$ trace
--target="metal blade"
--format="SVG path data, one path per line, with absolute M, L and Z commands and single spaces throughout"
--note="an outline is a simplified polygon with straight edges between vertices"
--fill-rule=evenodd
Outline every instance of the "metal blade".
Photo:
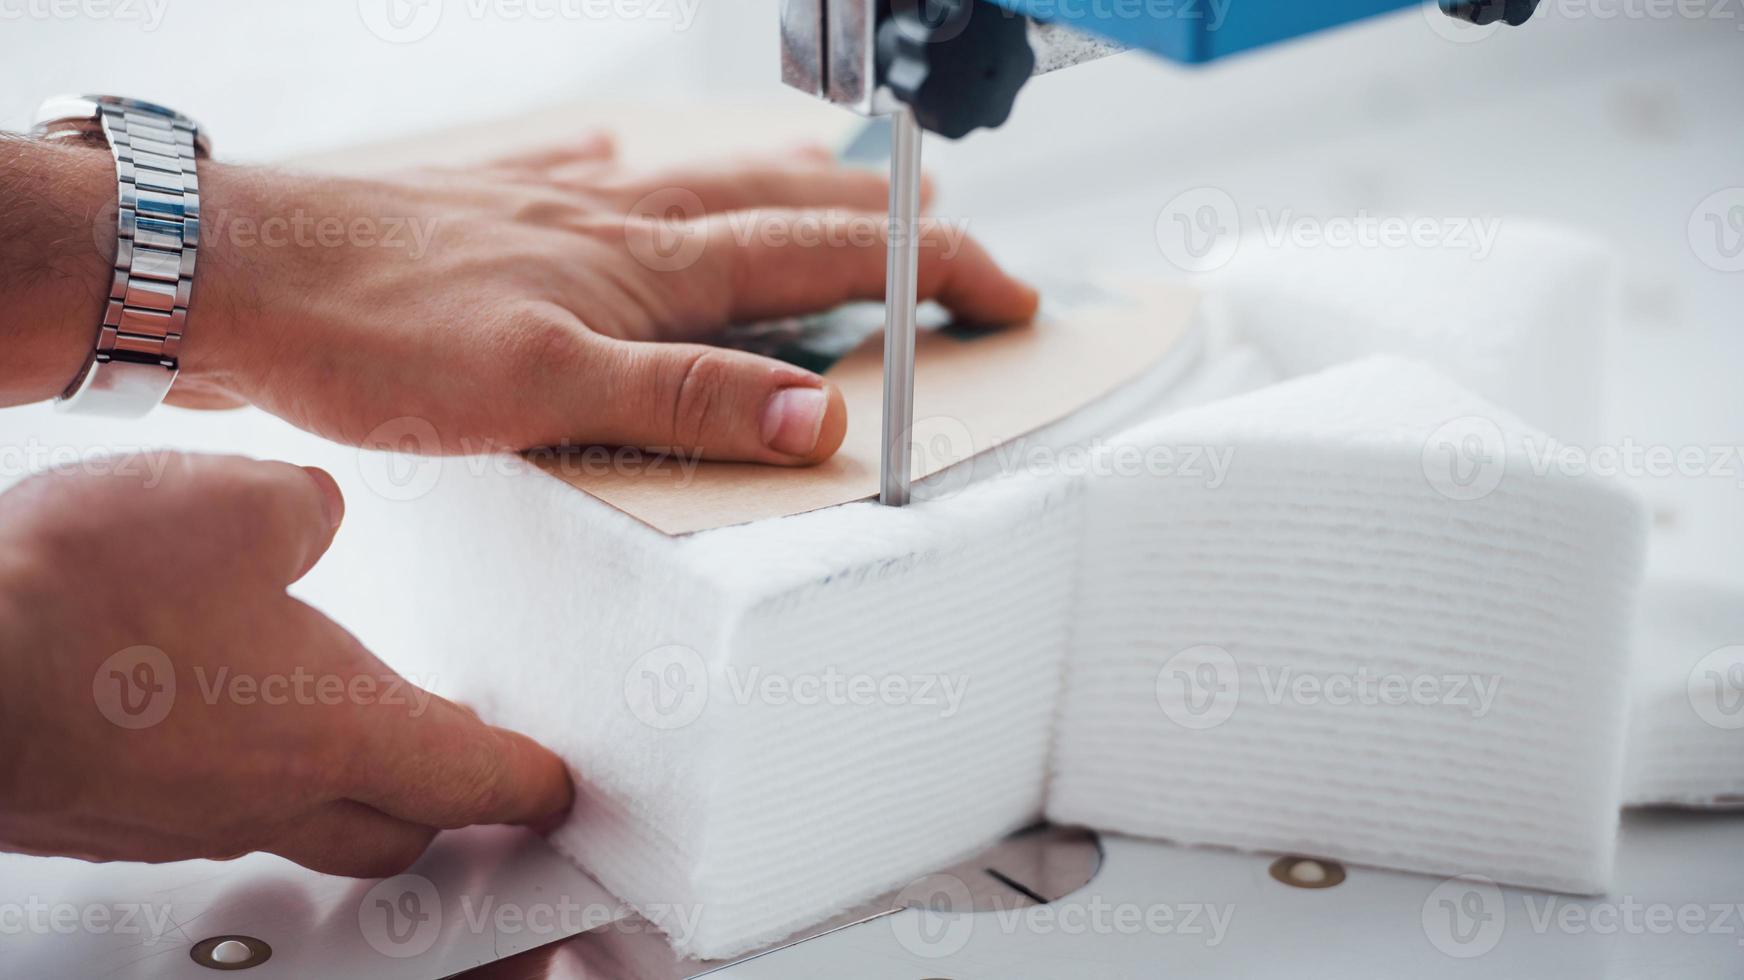
M 905 105 L 892 114 L 886 305 L 884 348 L 880 502 L 889 506 L 905 506 L 910 500 L 913 406 L 913 378 L 917 301 L 918 237 L 921 173 L 921 131 L 911 112 Z

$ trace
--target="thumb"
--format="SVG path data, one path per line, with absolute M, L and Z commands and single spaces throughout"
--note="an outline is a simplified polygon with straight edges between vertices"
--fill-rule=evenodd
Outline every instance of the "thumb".
M 280 462 L 259 461 L 235 457 L 203 457 L 198 459 L 198 483 L 216 493 L 207 497 L 207 511 L 202 520 L 208 524 L 231 524 L 216 540 L 249 542 L 248 554 L 275 583 L 288 584 L 304 576 L 330 547 L 344 513 L 343 497 L 334 478 L 321 469 Z
M 587 368 L 591 383 L 571 388 L 586 401 L 574 417 L 592 422 L 587 437 L 596 442 L 697 453 L 704 458 L 788 465 L 808 465 L 828 459 L 840 446 L 846 433 L 847 413 L 841 391 L 819 375 L 770 358 L 702 345 L 609 340 L 597 346 Z

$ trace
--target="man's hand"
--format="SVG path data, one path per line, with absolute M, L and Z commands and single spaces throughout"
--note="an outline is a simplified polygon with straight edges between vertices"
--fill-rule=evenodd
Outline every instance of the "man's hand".
M 707 346 L 728 323 L 820 310 L 851 299 L 880 299 L 884 289 L 886 183 L 881 176 L 839 166 L 820 150 L 658 173 L 631 173 L 614 163 L 610 142 L 598 137 L 480 167 L 363 181 L 211 166 L 202 173 L 204 215 L 200 265 L 174 402 L 198 407 L 249 401 L 323 436 L 358 445 L 388 421 L 410 416 L 430 423 L 441 441 L 422 450 L 465 453 L 555 445 L 602 444 L 668 448 L 720 459 L 799 465 L 825 459 L 839 447 L 848 420 L 838 391 L 816 374 L 768 358 Z M 1010 323 L 1032 316 L 1038 299 L 957 229 L 930 223 L 921 232 L 920 292 L 974 322 Z
M 0 849 L 108 860 L 164 861 L 270 851 L 322 872 L 372 877 L 397 873 L 420 854 L 438 827 L 553 820 L 570 806 L 570 783 L 560 760 L 523 736 L 484 725 L 469 712 L 405 683 L 334 622 L 284 592 L 327 550 L 343 511 L 338 488 L 322 471 L 238 458 L 169 455 L 115 459 L 114 474 L 38 475 L 0 496 Z

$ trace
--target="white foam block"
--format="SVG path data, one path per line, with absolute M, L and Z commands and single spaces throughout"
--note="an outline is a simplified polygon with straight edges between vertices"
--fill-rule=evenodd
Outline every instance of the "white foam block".
M 1637 650 L 1625 800 L 1630 805 L 1744 806 L 1744 595 L 1733 589 L 1691 582 L 1654 581 L 1644 590 Z
M 1147 455 L 1137 476 L 1114 447 L 1093 450 L 1109 467 L 1034 465 L 1150 418 L 1259 387 L 1271 379 L 1262 359 L 1238 347 L 1183 381 L 1170 366 L 1011 450 L 977 457 L 971 484 L 949 471 L 923 484 L 922 503 L 900 511 L 863 504 L 676 538 L 659 534 L 523 463 L 443 460 L 410 501 L 378 509 L 370 526 L 390 532 L 361 553 L 381 555 L 422 604 L 394 666 L 554 748 L 572 767 L 579 803 L 553 842 L 665 930 L 683 954 L 718 958 L 773 942 L 977 850 L 1042 810 L 1064 660 L 1074 642 L 1105 651 L 1106 635 L 1073 631 L 1086 620 L 1162 630 L 1156 643 L 1173 644 L 1156 599 L 1222 581 L 1225 598 L 1239 590 L 1216 552 L 1177 548 L 1207 522 L 1210 498 L 1179 512 L 1134 489 L 1215 475 L 1251 490 L 1221 498 L 1250 562 L 1276 539 L 1278 569 L 1242 573 L 1261 604 L 1280 573 L 1321 574 L 1301 550 L 1343 546 L 1271 531 L 1330 505 L 1340 516 L 1328 533 L 1367 521 L 1373 568 L 1354 551 L 1339 573 L 1354 587 L 1341 609 L 1353 625 L 1376 620 L 1377 643 L 1411 637 L 1405 662 L 1466 664 L 1475 636 L 1495 638 L 1503 665 L 1548 648 L 1553 656 L 1519 688 L 1549 718 L 1571 701 L 1589 705 L 1546 750 L 1582 747 L 1554 780 L 1533 784 L 1543 761 L 1529 753 L 1505 773 L 1435 785 L 1462 757 L 1474 768 L 1520 734 L 1510 729 L 1464 753 L 1461 728 L 1427 716 L 1423 729 L 1368 743 L 1360 729 L 1333 733 L 1332 743 L 1389 778 L 1367 783 L 1344 771 L 1331 782 L 1366 824 L 1303 805 L 1201 839 L 1422 867 L 1456 851 L 1505 880 L 1584 885 L 1589 878 L 1546 872 L 1591 860 L 1615 821 L 1616 779 L 1593 774 L 1618 736 L 1603 723 L 1619 682 L 1597 619 L 1588 664 L 1553 699 L 1545 690 L 1566 649 L 1590 633 L 1543 638 L 1562 621 L 1522 622 L 1545 610 L 1610 573 L 1621 595 L 1636 513 L 1579 480 L 1562 496 L 1512 472 L 1494 496 L 1532 501 L 1527 510 L 1470 502 L 1444 512 L 1420 506 L 1425 477 L 1399 473 L 1398 447 L 1421 415 L 1481 405 L 1408 367 L 1393 386 L 1321 382 L 1352 393 L 1340 411 L 1309 411 L 1332 400 L 1285 395 L 1281 425 L 1253 419 L 1252 428 L 1286 438 L 1282 458 L 1255 440 L 1226 472 L 1205 457 Z M 1142 810 L 1158 797 L 1158 774 L 1182 771 L 1204 824 L 1249 806 L 1256 783 L 1193 784 L 1193 766 L 1153 753 L 1128 755 L 1117 793 Z M 1057 814 L 1082 814 L 1117 754 L 1095 751 L 1073 764 L 1072 739 L 1063 737 L 1054 759 Z M 1250 771 L 1290 797 L 1297 743 L 1327 744 L 1322 717 L 1265 731 L 1285 761 Z M 1297 615 L 1311 632 L 1328 605 L 1308 603 L 1250 616 L 1277 634 Z M 1111 811 L 1094 823 L 1178 837 L 1186 824 Z M 1525 567 L 1488 593 L 1473 583 L 1489 560 Z M 1369 848 L 1313 847 L 1328 819 Z M 1474 821 L 1426 859 L 1413 846 L 1465 818 Z M 1567 542 L 1595 511 L 1615 525 L 1580 548 Z M 1250 419 L 1239 398 L 1182 418 Z M 1554 821 L 1567 838 L 1539 851 L 1518 844 Z M 1428 759 L 1416 800 L 1402 798 L 1399 773 Z M 1509 589 L 1553 570 L 1563 578 L 1517 597 Z M 1509 807 L 1473 818 L 1502 788 L 1516 792 Z M 1450 621 L 1458 629 L 1446 652 L 1426 630 Z M 1506 614 L 1463 609 L 1487 596 L 1509 605 Z M 1168 446 L 1139 431 L 1117 443 Z M 1108 717 L 1137 718 L 1115 697 Z M 1580 600 L 1621 616 L 1596 593 Z M 1449 525 L 1426 532 L 1424 513 Z
M 1289 851 L 1440 874 L 1475 873 L 1516 884 L 1582 892 L 1600 891 L 1609 877 L 1620 795 L 1630 619 L 1646 528 L 1641 503 L 1609 482 L 1533 472 L 1522 453 L 1527 426 L 1418 363 L 1379 356 L 1146 424 L 1117 439 L 1142 456 L 1160 447 L 1229 457 L 1224 478 L 1148 471 L 1089 483 L 1084 569 L 1058 728 L 1048 815 L 1059 821 L 1186 842 Z
M 722 957 L 772 941 L 961 857 L 1034 817 L 1040 803 L 1081 511 L 1071 482 L 998 481 L 974 487 L 947 504 L 893 512 L 865 503 L 675 539 L 653 532 L 547 476 L 530 473 L 467 486 L 461 496 L 426 503 L 472 514 L 516 514 L 480 533 L 454 535 L 437 560 L 454 572 L 439 594 L 472 598 L 432 605 L 426 651 L 405 668 L 549 746 L 573 768 L 578 797 L 572 817 L 553 837 L 554 844 L 666 931 L 680 953 Z
M 1579 233 L 1511 217 L 1472 224 L 1462 241 L 1472 247 L 1345 247 L 1285 244 L 1244 253 L 1220 275 L 1217 302 L 1239 335 L 1268 353 L 1286 376 L 1296 376 L 1373 354 L 1391 353 L 1426 361 L 1444 374 L 1558 439 L 1590 445 L 1603 437 L 1606 362 L 1614 330 L 1614 255 Z
M 525 464 L 448 460 L 430 492 L 386 515 L 403 533 L 376 550 L 418 573 L 417 590 L 431 597 L 416 624 L 420 642 L 393 665 L 548 745 L 570 765 L 579 797 L 571 819 L 553 835 L 554 844 L 666 931 L 680 953 L 712 959 L 764 945 L 967 856 L 1039 815 L 1081 538 L 1083 482 L 1066 469 L 1031 472 L 1027 450 L 978 457 L 972 484 L 949 471 L 917 486 L 918 504 L 901 510 L 863 503 L 675 538 L 664 536 Z M 1167 362 L 1139 382 L 1024 442 L 1042 448 L 1081 444 L 1179 400 L 1170 390 L 1183 365 Z M 1264 382 L 1250 353 L 1195 378 L 1190 397 L 1210 398 Z

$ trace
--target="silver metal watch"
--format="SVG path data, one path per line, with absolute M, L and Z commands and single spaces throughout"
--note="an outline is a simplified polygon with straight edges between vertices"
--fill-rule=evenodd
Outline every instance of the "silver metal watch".
M 115 160 L 118 180 L 117 245 L 108 302 L 89 359 L 56 402 L 58 408 L 74 412 L 127 417 L 144 415 L 164 399 L 177 374 L 196 267 L 201 222 L 197 160 L 210 155 L 210 143 L 197 122 L 173 110 L 147 102 L 114 96 L 65 96 L 48 99 L 36 113 L 32 135 L 47 139 L 103 137 Z

